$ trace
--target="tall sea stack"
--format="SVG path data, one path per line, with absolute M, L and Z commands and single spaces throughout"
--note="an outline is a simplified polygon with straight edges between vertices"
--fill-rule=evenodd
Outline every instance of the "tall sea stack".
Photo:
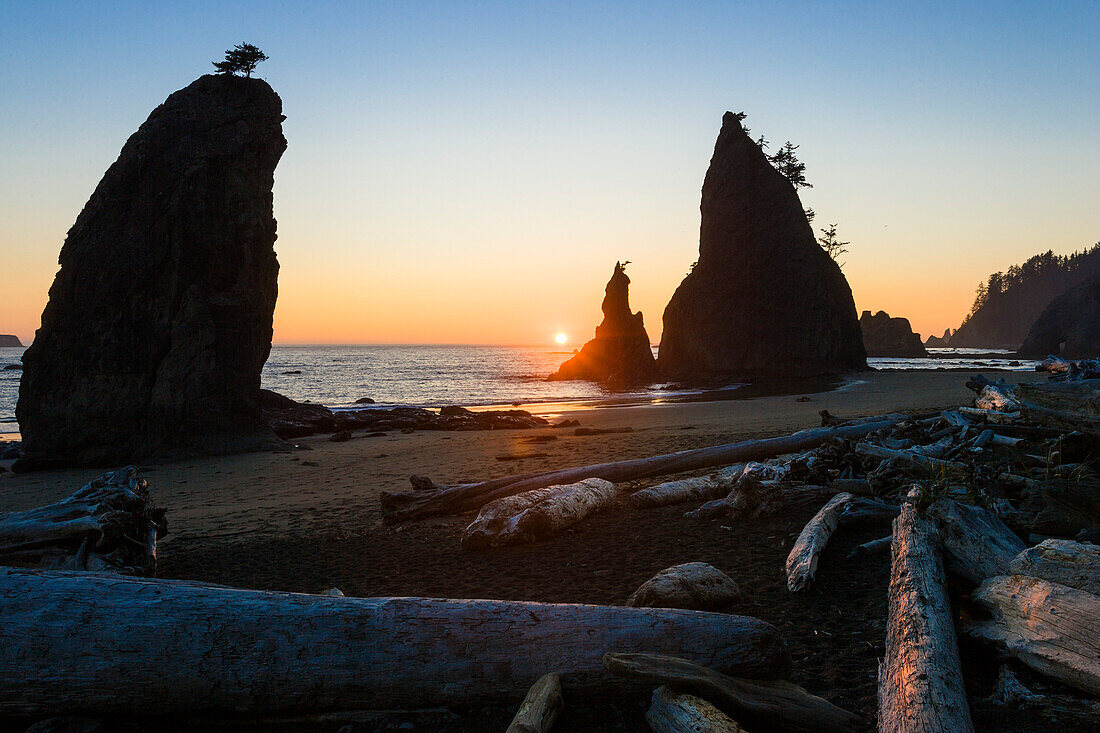
M 851 290 L 838 265 L 818 245 L 793 185 L 770 164 L 761 148 L 747 135 L 737 116 L 727 111 L 702 189 L 699 261 L 677 289 L 666 308 L 658 362 L 663 378 L 705 382 L 754 377 L 808 377 L 866 368 L 866 357 Z
M 260 412 L 260 371 L 270 351 L 278 275 L 272 195 L 274 169 L 285 149 L 280 97 L 261 79 L 206 75 L 166 99 L 127 142 L 68 233 L 39 331 L 23 357 L 24 369 L 17 410 L 26 456 L 22 468 L 64 465 L 94 465 L 198 453 L 216 453 L 250 449 L 275 440 Z
M 1071 289 L 1051 302 L 1032 325 L 1019 351 L 1021 357 L 1042 358 L 1048 355 L 1061 355 L 1067 358 L 1094 358 L 1100 354 L 1100 273 Z
M 601 308 L 604 316 L 602 323 L 596 328 L 595 337 L 584 345 L 578 354 L 561 365 L 549 380 L 581 379 L 620 385 L 641 384 L 653 381 L 656 376 L 656 364 L 653 357 L 649 339 L 644 327 L 642 312 L 632 313 L 629 304 L 629 279 L 625 272 L 625 264 L 617 262 L 611 278 L 607 284 Z

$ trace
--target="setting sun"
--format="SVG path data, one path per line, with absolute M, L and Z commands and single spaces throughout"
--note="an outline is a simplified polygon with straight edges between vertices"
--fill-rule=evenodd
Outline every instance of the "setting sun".
M 555 336 L 554 339 L 557 344 L 565 344 L 567 341 L 567 334 L 558 332 Z

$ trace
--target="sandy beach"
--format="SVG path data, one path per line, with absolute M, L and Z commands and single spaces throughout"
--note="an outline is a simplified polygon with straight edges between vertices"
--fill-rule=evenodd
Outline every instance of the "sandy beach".
M 967 403 L 973 395 L 964 387 L 966 375 L 955 372 L 868 372 L 832 392 L 735 400 L 573 410 L 567 415 L 589 428 L 632 427 L 634 432 L 586 436 L 549 428 L 513 431 L 396 433 L 335 443 L 320 435 L 302 440 L 300 451 L 240 455 L 145 467 L 155 501 L 168 510 L 169 533 L 160 547 L 160 576 L 275 590 L 318 592 L 334 587 L 354 596 L 426 596 L 620 604 L 644 581 L 666 566 L 701 560 L 721 568 L 741 585 L 745 599 L 735 611 L 767 620 L 783 630 L 795 661 L 794 682 L 870 719 L 875 703 L 875 669 L 882 652 L 889 559 L 886 555 L 851 561 L 846 556 L 855 545 L 890 533 L 888 525 L 861 527 L 839 533 L 824 555 L 817 585 L 809 594 L 795 596 L 786 590 L 783 568 L 787 550 L 816 506 L 750 525 L 729 526 L 728 520 L 687 520 L 681 515 L 690 505 L 638 511 L 625 502 L 547 542 L 478 553 L 462 552 L 458 538 L 471 516 L 440 518 L 396 526 L 382 525 L 377 493 L 408 490 L 410 474 L 428 475 L 443 484 L 473 481 L 519 473 L 646 456 L 746 439 L 774 436 L 818 425 L 820 409 L 848 418 L 904 410 L 924 412 Z M 93 469 L 0 475 L 0 510 L 24 509 L 64 497 L 99 473 Z M 636 729 L 646 701 L 624 700 L 605 708 L 595 729 L 588 704 L 566 708 L 561 730 Z M 454 723 L 458 730 L 507 725 L 509 709 L 474 713 Z M 547 443 L 529 442 L 538 434 L 556 437 Z

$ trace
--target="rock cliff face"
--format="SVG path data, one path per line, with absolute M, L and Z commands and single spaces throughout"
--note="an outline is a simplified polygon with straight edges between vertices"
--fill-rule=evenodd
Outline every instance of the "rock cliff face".
M 1042 358 L 1048 355 L 1061 355 L 1067 358 L 1092 358 L 1100 354 L 1100 275 L 1096 275 L 1057 298 L 1046 308 L 1032 326 L 1019 352 L 1022 357 Z
M 644 325 L 642 312 L 632 313 L 629 305 L 628 294 L 630 280 L 625 273 L 625 265 L 617 262 L 613 274 L 606 287 L 602 308 L 604 319 L 595 331 L 595 338 L 586 343 L 577 355 L 562 364 L 551 380 L 581 379 L 621 385 L 653 382 L 656 376 L 656 365 Z
M 22 467 L 101 464 L 201 452 L 226 452 L 253 448 L 275 439 L 260 412 L 260 371 L 269 353 L 277 292 L 276 227 L 272 206 L 273 171 L 285 148 L 280 99 L 265 81 L 231 76 L 205 76 L 167 98 L 125 144 L 68 233 L 39 331 L 26 353 L 17 411 L 27 456 Z
M 23 345 L 17 336 L 0 334 L 0 347 L 22 347 Z
M 806 377 L 866 368 L 866 359 L 851 291 L 838 265 L 817 244 L 793 185 L 770 165 L 760 147 L 747 135 L 737 117 L 727 111 L 702 189 L 699 261 L 677 289 L 665 310 L 659 361 L 662 376 L 671 379 L 708 382 L 749 377 Z
M 925 347 L 930 348 L 944 348 L 948 347 L 952 336 L 952 332 L 950 328 L 947 328 L 941 337 L 937 337 L 933 335 L 929 336 L 924 343 Z
M 927 353 L 918 334 L 913 332 L 908 318 L 891 317 L 882 310 L 873 315 L 870 310 L 862 312 L 859 322 L 865 348 L 868 356 L 896 357 L 925 357 Z

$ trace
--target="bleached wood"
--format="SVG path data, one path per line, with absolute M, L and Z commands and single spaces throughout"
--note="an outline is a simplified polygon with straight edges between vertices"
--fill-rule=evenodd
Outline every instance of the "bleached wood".
M 733 716 L 752 730 L 782 730 L 832 732 L 856 730 L 860 724 L 858 716 L 844 710 L 796 685 L 782 680 L 752 681 L 733 677 L 685 659 L 649 653 L 608 653 L 604 658 L 604 666 L 615 674 L 632 679 L 666 686 L 695 695 L 712 702 L 724 712 Z
M 422 517 L 460 513 L 475 510 L 496 499 L 547 486 L 572 483 L 589 478 L 600 478 L 614 483 L 685 472 L 755 460 L 762 460 L 789 453 L 794 453 L 818 447 L 828 441 L 840 438 L 857 439 L 876 431 L 886 429 L 906 419 L 906 415 L 892 414 L 857 424 L 834 428 L 816 428 L 781 437 L 748 441 L 683 451 L 665 455 L 565 469 L 541 474 L 502 478 L 480 483 L 427 489 L 397 494 L 386 492 L 380 494 L 384 519 L 389 522 L 403 521 Z
M 730 577 L 720 570 L 704 562 L 693 562 L 666 568 L 641 585 L 627 600 L 626 605 L 632 607 L 652 607 L 681 608 L 695 610 L 726 610 L 740 598 L 740 589 Z
M 893 525 L 892 565 L 889 592 L 889 609 L 885 655 L 879 666 L 878 711 L 878 730 L 883 733 L 964 733 L 973 730 L 962 674 L 952 615 L 933 521 L 918 515 L 912 503 L 906 503 Z
M 1095 695 L 1100 693 L 1100 596 L 1046 580 L 1022 575 L 1009 575 L 989 579 L 978 588 L 973 597 L 992 611 L 994 620 L 967 626 L 968 633 L 1000 644 L 1012 655 L 1037 671 Z
M 641 490 L 631 495 L 630 502 L 636 507 L 649 508 L 693 501 L 714 499 L 726 495 L 745 467 L 744 464 L 736 464 L 706 476 L 689 478 L 661 483 Z
M 745 730 L 711 703 L 703 699 L 692 695 L 675 693 L 667 687 L 661 686 L 654 691 L 651 700 L 651 705 L 646 714 L 646 720 L 652 733 L 744 733 Z
M 852 493 L 843 492 L 836 495 L 825 504 L 804 527 L 792 548 L 786 562 L 787 585 L 790 592 L 800 591 L 809 586 L 814 580 L 820 555 L 839 523 L 841 515 L 844 511 L 856 498 Z
M 785 677 L 791 662 L 776 628 L 756 618 L 690 611 L 486 600 L 469 601 L 414 598 L 352 598 L 246 590 L 196 583 L 101 574 L 0 569 L 0 716 L 148 714 L 259 714 L 271 716 L 340 710 L 431 707 L 514 702 L 549 668 L 558 673 L 572 695 L 593 694 L 606 684 L 600 657 L 607 651 L 656 651 L 690 658 L 702 664 L 748 677 Z
M 564 707 L 560 679 L 556 673 L 548 673 L 539 678 L 530 689 L 508 727 L 505 733 L 549 733 Z
M 1089 543 L 1082 543 L 1064 539 L 1047 539 L 1038 545 L 1024 550 L 1009 563 L 1007 574 L 1018 574 L 1040 578 L 1081 590 L 1100 595 L 1100 546 Z
M 465 529 L 461 545 L 468 550 L 534 541 L 557 533 L 569 526 L 609 506 L 619 494 L 613 483 L 600 479 L 586 479 L 573 484 L 546 487 L 499 499 L 484 506 L 475 520 Z
M 943 548 L 953 560 L 952 568 L 977 585 L 988 578 L 1007 573 L 1010 562 L 1027 547 L 1022 540 L 1006 526 L 996 514 L 980 507 L 965 504 L 948 499 L 939 499 L 930 506 L 929 515 L 937 524 Z

